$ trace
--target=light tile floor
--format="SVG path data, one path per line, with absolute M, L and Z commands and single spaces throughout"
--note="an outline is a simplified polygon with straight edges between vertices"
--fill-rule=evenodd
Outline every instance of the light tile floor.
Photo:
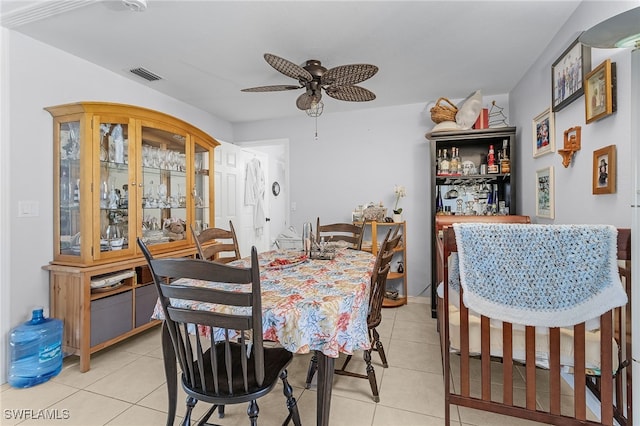
M 91 369 L 85 373 L 79 373 L 78 356 L 65 357 L 63 371 L 49 382 L 27 389 L 14 389 L 5 384 L 1 388 L 2 425 L 128 425 L 132 426 L 163 425 L 166 421 L 166 394 L 160 342 L 160 331 L 158 327 L 93 355 L 91 359 Z M 372 354 L 380 391 L 380 403 L 373 402 L 368 381 L 344 376 L 334 376 L 330 423 L 334 425 L 408 426 L 415 425 L 435 426 L 444 424 L 444 411 L 442 366 L 435 320 L 431 318 L 429 304 L 411 303 L 403 307 L 383 310 L 383 321 L 379 329 L 389 362 L 389 368 L 383 369 L 377 354 Z M 310 355 L 296 355 L 289 369 L 289 378 L 297 398 L 303 424 L 312 425 L 316 423 L 316 392 L 314 388 L 305 391 L 304 386 Z M 496 426 L 501 425 L 537 425 L 538 423 L 460 408 L 452 407 L 452 425 Z M 270 394 L 258 401 L 260 409 L 259 425 L 280 425 L 288 414 L 280 383 Z M 226 418 L 218 420 L 217 415 L 210 420 L 223 425 L 247 425 L 246 405 L 226 406 Z M 349 367 L 364 372 L 364 363 L 357 353 Z M 203 404 L 197 404 L 193 416 L 194 422 L 203 415 L 207 407 Z M 178 398 L 178 416 L 184 415 L 184 392 Z M 25 409 L 27 413 L 41 418 L 24 419 Z M 59 418 L 43 419 L 45 415 Z

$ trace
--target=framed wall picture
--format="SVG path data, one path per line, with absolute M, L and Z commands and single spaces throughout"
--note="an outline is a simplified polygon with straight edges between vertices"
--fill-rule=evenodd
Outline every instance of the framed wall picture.
M 550 166 L 536 171 L 536 216 L 538 217 L 552 219 L 554 218 L 554 179 L 553 166 Z
M 533 157 L 535 158 L 548 153 L 554 152 L 555 148 L 554 125 L 553 113 L 549 107 L 546 110 L 534 118 L 532 123 L 533 145 Z
M 591 69 L 591 51 L 589 47 L 582 45 L 577 37 L 571 44 L 552 65 L 552 111 L 556 112 L 564 108 L 584 93 L 583 82 L 583 78 Z
M 585 76 L 585 116 L 587 124 L 605 117 L 612 114 L 616 111 L 616 64 L 607 59 Z
M 593 173 L 592 184 L 593 194 L 611 194 L 616 192 L 616 152 L 615 145 L 610 145 L 593 152 Z

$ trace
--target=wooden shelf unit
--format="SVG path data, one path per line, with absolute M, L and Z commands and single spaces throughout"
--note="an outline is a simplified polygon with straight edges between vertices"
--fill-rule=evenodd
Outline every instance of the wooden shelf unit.
M 366 228 L 365 231 L 365 241 L 363 241 L 362 249 L 370 252 L 374 255 L 378 254 L 379 245 L 386 234 L 387 230 L 400 224 L 400 231 L 402 238 L 399 246 L 394 250 L 397 254 L 392 261 L 392 265 L 398 261 L 402 261 L 404 270 L 402 273 L 397 272 L 397 267 L 393 267 L 389 273 L 387 279 L 387 289 L 391 289 L 398 290 L 398 299 L 385 298 L 383 302 L 383 307 L 397 307 L 407 304 L 407 275 L 406 252 L 406 221 L 398 223 L 392 222 L 373 222 L 365 222 L 364 226 L 371 228 L 369 236 L 370 240 L 367 239 Z M 382 228 L 379 232 L 379 227 Z

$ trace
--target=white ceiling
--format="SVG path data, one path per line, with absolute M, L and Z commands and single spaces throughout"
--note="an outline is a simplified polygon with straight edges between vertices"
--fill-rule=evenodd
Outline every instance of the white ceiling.
M 379 73 L 360 85 L 377 94 L 377 100 L 363 103 L 346 102 L 324 97 L 324 113 L 435 101 L 440 95 L 452 99 L 463 98 L 479 88 L 486 95 L 508 93 L 543 51 L 561 26 L 568 20 L 580 1 L 225 1 L 182 1 L 148 0 L 146 12 L 131 12 L 119 0 L 41 1 L 2 0 L 0 7 L 1 25 L 70 53 L 232 122 L 252 121 L 305 114 L 296 108 L 295 101 L 302 91 L 244 93 L 239 89 L 261 85 L 298 84 L 294 80 L 279 73 L 264 61 L 263 54 L 269 52 L 301 65 L 308 59 L 319 59 L 326 68 L 353 63 L 369 63 L 379 66 Z M 149 82 L 128 72 L 133 67 L 143 67 L 162 77 L 161 81 Z

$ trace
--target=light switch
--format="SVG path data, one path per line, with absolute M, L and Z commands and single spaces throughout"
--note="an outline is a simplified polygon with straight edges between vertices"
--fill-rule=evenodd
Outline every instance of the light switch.
M 28 200 L 24 201 L 18 201 L 18 217 L 35 217 L 39 216 L 39 205 L 38 201 Z

